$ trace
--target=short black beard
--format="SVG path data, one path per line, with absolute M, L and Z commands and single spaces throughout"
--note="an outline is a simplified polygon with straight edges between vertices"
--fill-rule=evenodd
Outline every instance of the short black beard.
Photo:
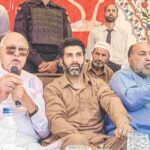
M 77 71 L 79 71 L 78 75 L 72 75 L 69 70 L 69 66 L 68 68 L 67 66 L 63 61 L 63 67 L 64 65 L 63 69 L 64 67 L 64 73 L 65 71 L 68 75 L 73 76 L 79 76 L 82 71 L 83 67 L 84 64 L 80 65 L 82 66 L 79 65 L 79 70 Z M 75 70 L 77 70 L 76 68 Z
M 114 18 L 106 17 L 105 15 L 105 18 L 106 22 L 111 23 L 115 22 L 115 18 L 113 17 Z

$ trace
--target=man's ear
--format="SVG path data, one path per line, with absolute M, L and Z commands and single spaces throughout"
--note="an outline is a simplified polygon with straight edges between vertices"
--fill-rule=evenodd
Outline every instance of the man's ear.
M 131 56 L 129 56 L 128 59 L 129 64 L 131 64 L 132 60 Z
M 91 52 L 92 59 L 93 61 L 94 50 Z
M 63 66 L 63 61 L 61 57 L 60 60 L 60 65 Z
M 0 63 L 2 59 L 2 48 L 0 48 Z
M 92 56 L 94 53 L 94 49 L 91 53 Z

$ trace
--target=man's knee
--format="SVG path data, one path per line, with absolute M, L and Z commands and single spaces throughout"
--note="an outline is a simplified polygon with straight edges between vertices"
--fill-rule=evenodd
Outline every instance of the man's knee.
M 63 147 L 66 147 L 68 145 L 89 145 L 87 138 L 83 135 L 81 134 L 71 134 L 67 136 L 62 139 Z
M 80 134 L 73 134 L 69 135 L 70 142 L 74 144 L 80 144 L 87 145 L 88 143 L 88 141 L 84 135 Z

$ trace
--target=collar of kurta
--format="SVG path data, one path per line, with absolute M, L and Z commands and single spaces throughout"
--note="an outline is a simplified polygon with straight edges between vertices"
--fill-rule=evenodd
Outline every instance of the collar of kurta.
M 41 0 L 32 0 L 33 3 L 38 6 L 39 5 L 43 4 L 44 5 L 43 1 Z M 58 5 L 52 2 L 48 2 L 47 6 L 60 7 Z
M 68 87 L 66 86 L 71 86 L 72 88 L 71 84 L 70 80 L 69 82 L 68 75 L 67 77 L 65 73 L 62 77 L 61 83 L 63 88 Z M 83 76 L 85 87 L 89 84 L 91 84 L 92 86 L 91 79 L 87 74 L 83 73 Z
M 102 26 L 104 31 L 106 31 L 108 29 L 105 25 L 104 23 L 103 26 Z M 113 31 L 116 31 L 117 30 L 117 26 L 115 25 L 113 29 Z

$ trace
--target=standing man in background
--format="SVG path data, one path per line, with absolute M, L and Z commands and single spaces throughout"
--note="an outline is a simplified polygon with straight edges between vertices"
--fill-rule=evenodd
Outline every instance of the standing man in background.
M 1 38 L 10 31 L 10 22 L 9 17 L 7 11 L 4 6 L 3 7 L 0 3 L 0 40 L 1 42 Z
M 108 65 L 114 71 L 115 71 L 119 70 L 124 63 L 127 58 L 128 42 L 128 34 L 123 30 L 116 26 L 116 21 L 118 17 L 118 10 L 117 6 L 113 4 L 108 4 L 104 9 L 104 15 L 105 21 L 103 25 L 93 29 L 89 35 L 88 39 L 87 56 L 89 60 L 91 56 L 91 52 L 96 42 L 101 41 L 105 41 L 111 45 L 110 60 L 108 63 Z
M 28 41 L 30 46 L 30 50 L 28 58 L 26 63 L 24 69 L 30 72 L 49 72 L 51 73 L 60 72 L 59 63 L 59 49 L 58 49 L 60 42 L 66 38 L 71 36 L 71 28 L 66 14 L 66 10 L 60 6 L 57 5 L 50 0 L 32 0 L 22 3 L 19 8 L 17 14 L 15 21 L 15 24 L 14 31 L 19 32 L 25 36 Z

